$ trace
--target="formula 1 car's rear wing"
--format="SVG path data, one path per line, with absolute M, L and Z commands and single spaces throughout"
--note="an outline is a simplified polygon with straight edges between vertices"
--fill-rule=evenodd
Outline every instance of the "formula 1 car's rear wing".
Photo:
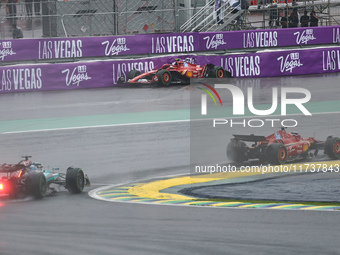
M 233 135 L 235 140 L 240 140 L 248 142 L 258 142 L 266 140 L 266 137 L 264 136 L 259 136 L 251 134 L 252 135 Z

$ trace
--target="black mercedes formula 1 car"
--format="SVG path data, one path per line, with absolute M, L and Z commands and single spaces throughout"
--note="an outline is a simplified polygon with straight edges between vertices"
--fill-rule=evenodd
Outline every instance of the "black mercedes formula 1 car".
M 56 172 L 59 168 L 54 168 L 51 170 L 45 170 L 41 164 L 37 162 L 34 163 L 28 159 L 32 156 L 23 156 L 23 160 L 16 164 L 4 164 L 0 165 L 0 195 L 6 195 L 12 198 L 18 198 L 28 196 L 32 196 L 35 198 L 40 199 L 44 197 L 48 194 L 57 191 L 50 184 L 54 184 L 65 187 L 70 193 L 81 193 L 85 186 L 90 186 L 90 182 L 88 177 L 81 168 L 68 167 L 66 174 Z

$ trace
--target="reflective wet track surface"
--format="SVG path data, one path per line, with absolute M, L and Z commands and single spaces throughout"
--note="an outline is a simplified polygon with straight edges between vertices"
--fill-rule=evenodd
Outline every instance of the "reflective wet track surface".
M 337 211 L 308 211 L 193 207 L 123 203 L 110 203 L 90 198 L 86 192 L 79 195 L 72 195 L 63 190 L 40 201 L 28 199 L 10 201 L 4 198 L 0 199 L 0 255 L 36 254 L 242 254 L 340 254 L 338 238 L 340 215 Z M 94 185 L 85 191 L 107 185 L 127 183 L 163 176 L 189 173 L 190 126 L 187 120 L 158 123 L 139 124 L 138 116 L 161 118 L 165 111 L 181 115 L 189 106 L 191 86 L 167 88 L 144 87 L 134 88 L 111 88 L 62 92 L 28 93 L 0 95 L 0 163 L 16 163 L 22 155 L 33 155 L 33 161 L 39 161 L 46 167 L 59 167 L 63 172 L 70 165 L 81 167 L 89 176 Z M 260 92 L 257 98 L 261 102 L 267 100 L 265 96 L 273 82 L 281 86 L 305 87 L 311 90 L 313 101 L 330 101 L 339 99 L 338 75 L 264 79 L 239 81 L 245 86 L 256 85 Z M 339 113 L 312 115 L 321 122 L 314 126 L 302 117 L 301 127 L 296 130 L 310 136 L 315 132 L 323 139 L 329 134 L 339 134 Z M 103 125 L 105 118 L 118 118 L 121 114 L 131 114 L 130 123 Z M 221 142 L 210 152 L 218 162 L 224 159 L 216 151 L 225 151 L 225 143 Z M 89 126 L 86 119 L 91 119 L 92 123 L 100 123 L 97 127 Z M 273 130 L 266 126 L 261 132 L 267 133 Z M 87 128 L 74 128 L 73 122 L 83 126 Z M 39 124 L 45 130 L 39 132 Z M 340 110 L 339 104 L 333 108 Z

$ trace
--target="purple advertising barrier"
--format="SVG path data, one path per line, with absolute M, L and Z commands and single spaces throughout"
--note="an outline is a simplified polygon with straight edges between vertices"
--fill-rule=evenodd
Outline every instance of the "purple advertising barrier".
M 0 67 L 0 77 L 2 82 L 0 88 L 0 93 L 39 91 L 58 90 L 62 90 L 85 89 L 90 88 L 111 87 L 117 85 L 119 77 L 123 76 L 126 80 L 127 73 L 133 69 L 138 69 L 145 72 L 161 67 L 164 63 L 173 62 L 176 57 L 163 57 L 161 58 L 155 58 L 135 60 L 85 62 L 79 63 L 48 64 L 34 65 L 10 66 Z
M 82 38 L 34 39 L 22 39 L 3 41 L 0 42 L 0 61 L 7 61 L 32 60 L 36 59 L 40 60 L 47 59 L 54 59 L 75 58 L 117 55 L 123 55 L 145 53 L 144 46 L 133 36 L 123 36 L 119 37 L 94 37 Z
M 235 49 L 280 47 L 289 46 L 306 45 L 329 44 L 340 44 L 340 26 L 332 26 L 330 27 L 318 27 L 296 28 L 278 29 L 256 30 L 250 30 L 230 32 L 210 33 L 200 33 L 199 51 L 211 50 Z
M 302 50 L 268 52 L 249 54 L 236 54 L 225 56 L 197 56 L 196 58 L 198 63 L 206 63 L 208 62 L 222 67 L 231 72 L 232 76 L 236 78 L 265 77 L 285 76 L 309 74 L 315 74 L 333 72 L 340 72 L 340 47 L 333 47 L 331 48 L 325 48 Z
M 195 62 L 202 66 L 209 63 L 224 67 L 226 70 L 230 71 L 233 77 L 238 78 L 267 77 L 325 73 L 336 72 L 340 72 L 340 47 L 331 47 L 329 48 L 321 48 L 315 49 L 267 52 L 248 54 L 236 54 L 221 56 L 205 56 L 187 55 L 171 56 L 133 60 L 113 60 L 92 62 L 30 65 L 0 67 L 1 84 L 0 89 L 0 93 L 35 91 L 60 90 L 81 89 L 117 86 L 119 77 L 123 77 L 126 80 L 128 72 L 133 69 L 137 69 L 144 73 L 156 68 L 160 68 L 163 64 L 172 63 L 177 58 L 186 59 L 191 62 Z
M 161 34 L 143 35 L 135 36 L 142 42 L 147 42 L 147 47 L 148 53 L 158 54 L 158 53 L 162 54 L 167 53 L 182 53 L 200 51 L 200 33 L 173 33 L 171 34 Z
M 156 34 L 125 36 L 95 37 L 44 39 L 30 39 L 0 40 L 0 61 L 10 61 L 56 59 L 94 57 L 127 55 L 144 54 L 155 54 L 182 53 L 213 50 L 252 48 L 261 48 L 280 47 L 296 45 L 340 44 L 340 26 L 331 26 L 328 27 L 299 28 L 237 31 L 206 33 L 186 33 Z
M 98 37 L 45 39 L 30 39 L 0 40 L 0 61 L 40 60 L 49 59 L 82 58 L 85 57 L 99 57 L 108 56 L 129 55 L 159 53 L 177 53 L 197 51 L 199 47 L 198 33 L 188 33 L 184 34 L 162 34 L 126 36 Z

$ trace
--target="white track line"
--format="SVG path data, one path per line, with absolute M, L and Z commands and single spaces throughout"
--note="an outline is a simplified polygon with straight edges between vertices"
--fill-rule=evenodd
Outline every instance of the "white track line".
M 13 134 L 22 133 L 41 132 L 52 131 L 67 130 L 82 129 L 99 128 L 125 126 L 143 125 L 154 124 L 170 123 L 183 122 L 187 122 L 191 120 L 175 120 L 173 121 L 159 121 L 151 122 L 131 123 L 116 124 L 102 125 L 87 126 L 73 127 L 60 128 L 48 129 L 35 130 L 17 131 L 3 132 L 0 134 Z
M 182 120 L 160 121 L 147 122 L 135 123 L 126 123 L 118 124 L 100 125 L 88 126 L 72 127 L 60 128 L 46 129 L 34 130 L 16 131 L 2 132 L 3 135 L 10 134 L 28 133 L 39 132 L 57 131 L 68 130 L 82 129 L 99 128 L 113 127 L 126 126 L 143 125 L 156 124 L 177 123 L 183 122 L 198 121 L 204 121 L 216 119 L 220 119 L 218 118 L 209 118 L 207 119 L 197 119 L 193 120 L 189 119 Z M 268 116 L 245 116 L 227 117 L 223 117 L 226 118 L 240 119 L 242 118 L 244 119 L 257 117 L 258 118 L 280 117 L 284 117 L 281 115 L 270 115 Z M 313 113 L 312 115 L 334 114 L 340 114 L 340 111 L 336 112 L 331 112 Z M 291 114 L 285 116 L 291 116 L 303 116 L 305 115 L 298 113 L 300 114 Z M 310 116 L 305 116 L 308 117 Z

